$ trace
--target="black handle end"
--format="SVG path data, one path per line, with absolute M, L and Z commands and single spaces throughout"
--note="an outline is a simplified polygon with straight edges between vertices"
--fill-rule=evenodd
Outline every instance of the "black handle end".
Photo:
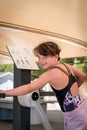
M 6 94 L 4 93 L 0 93 L 0 98 L 5 98 L 6 96 Z

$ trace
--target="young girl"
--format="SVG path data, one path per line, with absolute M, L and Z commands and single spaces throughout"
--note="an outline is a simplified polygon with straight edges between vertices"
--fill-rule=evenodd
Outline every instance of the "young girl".
M 59 57 L 61 49 L 60 48 L 56 43 L 49 41 L 48 42 L 44 42 L 40 44 L 36 47 L 34 49 L 34 53 L 36 57 L 37 55 L 38 61 L 39 63 L 42 68 L 48 70 L 42 74 L 37 80 L 31 83 L 23 85 L 13 89 L 7 90 L 0 90 L 0 93 L 4 93 L 7 96 L 15 96 L 24 95 L 33 91 L 41 88 L 47 84 L 48 83 L 50 84 L 57 98 L 60 105 L 62 112 L 63 110 L 64 118 L 65 130 L 87 130 L 87 105 L 83 98 L 80 96 L 79 92 L 79 88 L 84 81 L 86 75 L 81 71 L 68 64 L 59 62 L 60 57 Z

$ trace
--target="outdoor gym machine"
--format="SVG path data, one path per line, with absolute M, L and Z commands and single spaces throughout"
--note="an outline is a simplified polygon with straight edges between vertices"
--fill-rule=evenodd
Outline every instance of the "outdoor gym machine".
M 45 129 L 46 130 L 52 130 L 51 126 L 43 109 L 40 103 L 39 98 L 39 91 L 36 91 L 32 92 L 32 93 L 21 96 L 15 97 L 13 99 L 13 130 L 30 130 L 30 110 L 32 106 L 36 109 L 40 116 L 41 121 Z M 14 62 L 14 88 L 18 87 L 16 86 L 22 86 L 20 85 L 26 84 L 31 82 L 31 70 L 34 69 L 32 70 L 38 69 L 38 68 L 36 64 L 32 54 L 30 50 L 29 50 L 24 47 L 9 46 L 7 47 Z M 0 96 L 0 98 L 4 98 L 7 96 L 3 93 L 1 93 Z M 32 56 L 32 60 L 31 58 Z

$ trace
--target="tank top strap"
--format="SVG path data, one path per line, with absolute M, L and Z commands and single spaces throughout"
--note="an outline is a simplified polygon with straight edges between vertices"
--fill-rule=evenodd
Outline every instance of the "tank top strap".
M 56 68 L 62 71 L 63 72 L 69 77 L 69 73 L 68 73 L 63 69 L 61 67 L 55 66 L 52 68 Z
M 67 70 L 70 76 L 72 74 L 70 68 L 64 63 L 62 63 L 65 67 Z

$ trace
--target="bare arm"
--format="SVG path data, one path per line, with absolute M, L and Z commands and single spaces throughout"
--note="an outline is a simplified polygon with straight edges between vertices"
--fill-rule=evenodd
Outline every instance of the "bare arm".
M 44 73 L 42 76 L 35 81 L 31 83 L 20 86 L 19 86 L 16 88 L 8 90 L 0 90 L 0 93 L 5 93 L 7 97 L 8 96 L 17 96 L 24 95 L 33 91 L 39 89 L 49 82 L 50 80 L 49 75 L 48 77 L 48 73 Z
M 74 73 L 76 77 L 76 81 L 77 81 L 79 88 L 81 85 L 84 81 L 86 77 L 86 74 L 78 69 L 73 67 L 72 68 Z

